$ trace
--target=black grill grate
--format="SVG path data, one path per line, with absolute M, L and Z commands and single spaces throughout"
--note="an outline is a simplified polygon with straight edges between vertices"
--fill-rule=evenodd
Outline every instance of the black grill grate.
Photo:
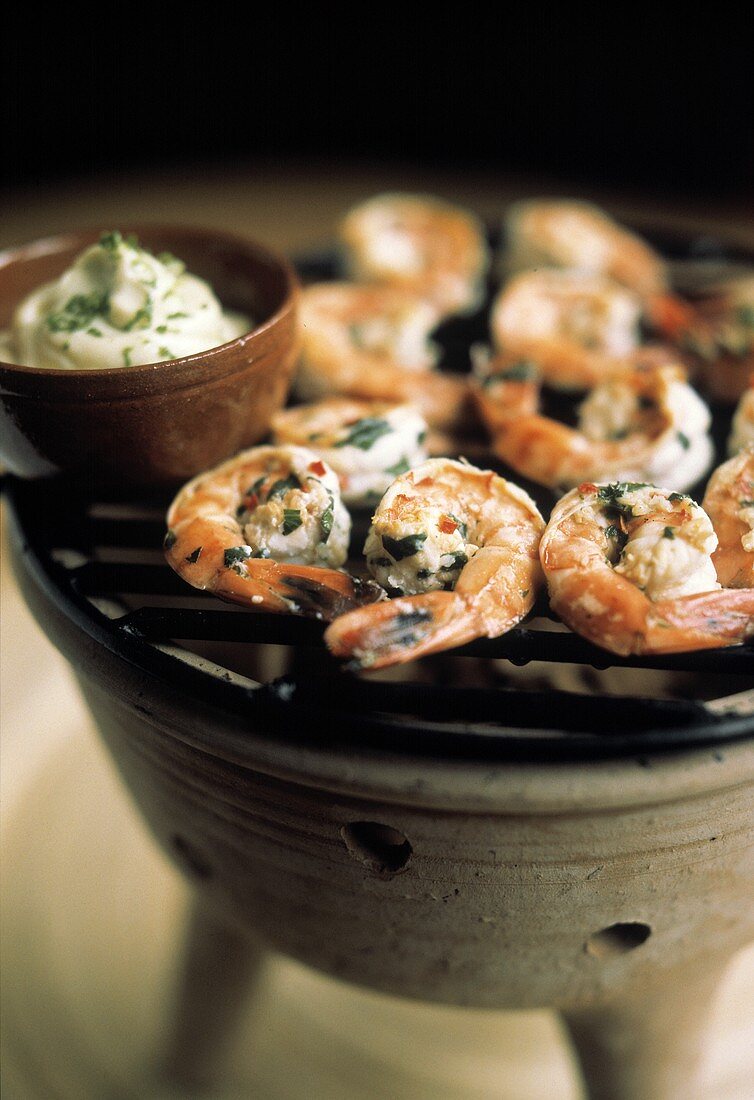
M 427 658 L 397 674 L 352 676 L 342 672 L 324 649 L 321 623 L 296 617 L 249 613 L 190 588 L 167 567 L 161 553 L 167 499 L 93 500 L 78 486 L 53 482 L 28 484 L 8 478 L 7 487 L 23 569 L 78 626 L 119 657 L 146 669 L 157 681 L 166 681 L 202 701 L 239 717 L 239 728 L 258 728 L 280 737 L 356 744 L 424 754 L 452 754 L 523 759 L 597 758 L 724 742 L 754 734 L 754 645 L 661 657 L 619 658 L 556 626 L 543 594 L 529 621 L 501 638 L 478 640 L 450 653 Z M 470 344 L 487 336 L 485 310 L 476 316 L 447 324 L 440 332 L 446 369 L 463 369 Z M 646 688 L 607 686 L 588 670 L 651 669 Z M 583 677 L 583 686 L 565 691 L 541 682 L 554 667 L 573 666 Z M 333 276 L 334 257 L 327 255 L 299 264 L 305 279 Z M 731 410 L 714 410 L 719 459 L 723 457 Z M 511 669 L 542 661 L 545 672 L 529 683 L 517 681 Z M 357 559 L 366 532 L 368 515 L 355 514 L 352 548 Z M 527 486 L 546 516 L 556 498 L 538 486 Z M 675 681 L 658 690 L 656 677 L 663 671 Z

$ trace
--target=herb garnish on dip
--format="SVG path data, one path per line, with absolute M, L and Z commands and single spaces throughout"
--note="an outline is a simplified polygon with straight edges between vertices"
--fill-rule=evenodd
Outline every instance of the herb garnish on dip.
M 199 353 L 250 331 L 253 322 L 246 316 L 224 312 L 211 287 L 203 280 L 186 272 L 184 264 L 166 252 L 157 257 L 140 247 L 137 240 L 115 231 L 103 234 L 98 243 L 85 250 L 59 279 L 35 290 L 17 307 L 9 333 L 2 334 L 3 354 L 10 354 L 11 361 L 36 368 L 91 369 L 137 366 Z

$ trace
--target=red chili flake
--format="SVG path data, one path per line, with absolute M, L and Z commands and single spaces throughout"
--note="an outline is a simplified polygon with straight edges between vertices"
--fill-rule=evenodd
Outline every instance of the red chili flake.
M 441 532 L 448 534 L 452 534 L 458 527 L 458 523 L 448 515 L 442 515 L 438 522 L 438 527 Z
M 310 471 L 314 474 L 318 476 L 323 476 L 326 472 L 326 468 L 324 464 L 320 461 L 316 461 L 309 464 L 308 469 Z

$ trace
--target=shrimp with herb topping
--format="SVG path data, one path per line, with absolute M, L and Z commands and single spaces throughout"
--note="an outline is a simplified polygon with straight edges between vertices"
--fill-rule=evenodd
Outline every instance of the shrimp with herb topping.
M 429 196 L 405 194 L 386 194 L 376 196 L 352 209 L 343 220 L 339 234 L 350 274 L 358 281 L 402 288 L 434 302 L 441 316 L 470 312 L 481 304 L 488 263 L 488 250 L 483 227 L 475 217 L 451 204 Z
M 718 541 L 707 513 L 688 496 L 639 483 L 583 484 L 566 494 L 556 505 L 541 541 L 540 555 L 554 611 L 575 631 L 597 645 L 619 655 L 658 654 L 734 645 L 754 635 L 754 590 L 720 589 L 712 558 Z
M 395 480 L 376 510 L 364 549 L 371 574 L 396 597 L 384 604 L 351 612 L 337 619 L 327 630 L 324 638 L 333 653 L 367 669 L 401 663 L 481 637 L 497 637 L 514 627 L 530 610 L 542 580 L 537 547 L 545 524 L 534 502 L 521 488 L 493 473 L 453 459 L 431 459 Z
M 434 370 L 439 352 L 429 338 L 440 319 L 437 307 L 402 288 L 332 282 L 309 285 L 301 294 L 299 318 L 303 350 L 294 389 L 301 400 L 313 400 L 333 393 L 362 399 L 411 403 L 418 408 L 430 425 L 448 429 L 464 423 L 470 407 L 466 378 Z
M 346 561 L 351 520 L 341 500 L 337 475 L 312 451 L 298 446 L 260 446 L 241 453 L 213 470 L 200 475 L 182 488 L 168 510 L 165 552 L 168 563 L 190 586 L 211 591 L 214 595 L 262 611 L 295 613 L 328 620 L 354 607 L 384 597 L 384 592 L 371 582 L 361 582 L 338 568 Z
M 754 441 L 717 468 L 710 479 L 702 505 L 711 519 L 718 540 L 718 546 L 712 557 L 720 583 L 727 588 L 754 588 Z
M 509 210 L 505 220 L 506 266 L 511 272 L 544 267 L 563 268 L 588 274 L 608 277 L 644 296 L 665 292 L 668 281 L 665 262 L 649 245 L 635 234 L 621 226 L 595 205 L 573 200 L 529 200 L 516 203 Z
M 420 413 L 410 405 L 359 400 L 343 397 L 330 397 L 316 403 L 298 406 L 278 412 L 271 421 L 275 443 L 304 445 L 315 451 L 339 476 L 343 501 L 349 505 L 375 505 L 395 478 L 427 459 L 427 425 Z
M 490 321 L 492 336 L 497 349 L 508 357 L 529 360 L 535 364 L 548 384 L 563 390 L 588 390 L 623 366 L 625 360 L 639 345 L 639 324 L 642 309 L 640 300 L 633 292 L 600 276 L 556 270 L 540 270 L 517 275 L 504 287 L 493 303 Z
M 585 480 L 608 478 L 619 480 L 650 479 L 657 484 L 671 484 L 680 489 L 690 488 L 707 471 L 713 458 L 713 446 L 708 432 L 712 419 L 708 408 L 687 382 L 685 371 L 662 350 L 646 349 L 634 354 L 631 364 L 596 386 L 578 408 L 579 428 L 572 428 L 539 412 L 540 384 L 536 369 L 525 361 L 511 363 L 504 356 L 481 367 L 474 392 L 483 418 L 491 434 L 494 452 L 516 472 L 550 488 L 572 487 Z

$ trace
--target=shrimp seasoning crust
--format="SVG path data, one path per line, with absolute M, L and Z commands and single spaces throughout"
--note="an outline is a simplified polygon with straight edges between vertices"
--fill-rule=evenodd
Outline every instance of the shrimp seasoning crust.
M 537 548 L 545 524 L 532 499 L 523 490 L 494 473 L 451 459 L 431 459 L 395 481 L 376 510 L 364 550 L 371 573 L 396 597 L 385 604 L 348 613 L 331 624 L 324 637 L 334 655 L 352 660 L 357 666 L 377 668 L 407 661 L 484 636 L 497 637 L 514 627 L 530 610 L 542 580 Z
M 517 275 L 503 288 L 493 303 L 490 321 L 492 336 L 497 349 L 509 357 L 525 358 L 536 364 L 546 382 L 561 389 L 574 390 L 590 389 L 624 364 L 625 358 L 637 348 L 639 343 L 639 326 L 642 310 L 640 299 L 631 291 L 599 276 L 555 270 L 541 270 Z
M 426 459 L 427 424 L 418 411 L 409 405 L 361 401 L 344 397 L 331 397 L 311 405 L 303 405 L 279 412 L 271 422 L 276 443 L 304 445 L 315 451 L 338 475 L 343 499 L 349 505 L 375 505 L 394 479 Z
M 341 394 L 363 399 L 413 403 L 432 426 L 447 427 L 463 422 L 468 410 L 468 387 L 465 379 L 434 370 L 439 351 L 428 338 L 441 319 L 435 306 L 403 288 L 334 283 L 312 284 L 301 293 L 300 308 L 302 352 L 295 388 L 298 399 L 311 400 L 330 394 Z
M 720 583 L 727 588 L 754 588 L 754 442 L 720 466 L 710 478 L 702 505 L 709 515 L 718 539 L 718 547 L 712 557 Z
M 213 470 L 194 479 L 181 489 L 167 512 L 166 559 L 173 569 L 193 587 L 210 590 L 214 595 L 262 611 L 297 613 L 327 620 L 357 605 L 384 597 L 383 591 L 371 582 L 361 582 L 336 568 L 346 561 L 351 519 L 342 503 L 337 475 L 310 449 L 288 446 L 261 446 L 245 451 Z
M 442 316 L 473 311 L 481 304 L 489 259 L 484 228 L 476 218 L 458 207 L 429 196 L 402 194 L 385 194 L 374 197 L 351 210 L 342 223 L 339 233 L 348 269 L 354 279 L 407 289 L 434 302 Z
M 754 590 L 720 589 L 712 558 L 718 542 L 708 515 L 686 495 L 638 483 L 584 484 L 571 491 L 557 503 L 540 544 L 540 554 L 553 608 L 571 628 L 598 645 L 620 655 L 657 654 L 733 645 L 754 635 Z
M 686 381 L 685 371 L 659 349 L 647 349 L 634 354 L 632 364 L 599 384 L 579 407 L 579 429 L 575 429 L 539 413 L 540 386 L 536 369 L 525 361 L 510 361 L 504 356 L 481 367 L 475 392 L 481 415 L 491 433 L 494 452 L 516 472 L 550 488 L 575 486 L 585 479 L 612 478 L 619 480 L 647 479 L 685 490 L 703 476 L 713 460 L 713 446 L 708 432 L 711 422 L 710 410 Z

